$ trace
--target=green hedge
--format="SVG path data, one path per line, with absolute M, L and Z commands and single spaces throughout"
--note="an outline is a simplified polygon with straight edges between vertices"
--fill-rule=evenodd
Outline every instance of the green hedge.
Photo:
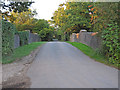
M 104 53 L 106 56 L 107 57 L 108 57 L 110 63 L 117 64 L 119 65 L 120 63 L 120 49 L 119 34 L 119 27 L 116 23 L 112 23 L 107 25 L 109 26 L 104 30 L 103 30 L 102 34 L 104 49 Z
M 19 35 L 20 39 L 20 46 L 27 45 L 28 44 L 29 36 L 29 31 L 20 31 L 16 33 Z
M 14 47 L 14 36 L 16 28 L 15 27 L 13 24 L 6 21 L 2 21 L 2 54 L 3 58 L 5 56 L 7 56 L 13 53 Z

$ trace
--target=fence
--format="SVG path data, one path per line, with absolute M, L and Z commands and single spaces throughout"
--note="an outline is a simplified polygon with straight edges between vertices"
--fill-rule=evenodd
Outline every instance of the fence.
M 28 44 L 32 43 L 33 42 L 37 42 L 41 41 L 40 36 L 36 34 L 32 33 L 29 32 Z M 14 34 L 14 48 L 16 48 L 20 46 L 20 37 L 17 33 L 15 36 Z
M 102 47 L 101 46 L 101 42 L 100 38 L 95 35 L 96 36 L 92 36 L 92 33 L 94 32 L 88 32 L 85 30 L 81 30 L 80 32 L 76 34 L 77 33 L 72 33 L 72 35 L 70 37 L 70 41 L 73 42 L 80 42 L 89 46 L 93 48 L 94 49 Z

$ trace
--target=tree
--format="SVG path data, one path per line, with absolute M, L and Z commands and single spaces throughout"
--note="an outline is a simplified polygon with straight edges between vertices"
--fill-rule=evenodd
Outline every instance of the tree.
M 43 42 L 44 41 L 49 41 L 53 39 L 54 32 L 54 28 L 52 27 L 48 27 L 50 28 L 44 28 L 43 30 L 39 31 L 39 34 Z
M 15 14 L 15 12 L 11 12 L 11 16 L 7 19 L 12 23 L 15 24 L 17 29 L 19 30 L 17 31 L 30 30 L 32 31 L 34 27 L 36 22 L 35 21 L 33 17 L 33 16 L 37 14 L 35 13 L 30 9 L 28 11 L 24 12 L 24 11 L 20 13 L 16 12 Z
M 69 23 L 70 27 L 68 28 L 72 28 L 72 31 L 75 32 L 79 32 L 81 28 L 82 29 L 88 29 L 88 31 L 91 26 L 90 19 L 90 13 L 89 15 L 90 12 L 87 6 L 91 3 L 77 2 L 68 2 L 69 5 L 67 5 L 66 13 L 70 15 L 68 19 L 69 19 Z M 75 28 L 77 29 L 74 29 Z
M 94 31 L 103 32 L 101 31 L 105 29 L 104 28 L 108 26 L 106 25 L 112 22 L 118 22 L 119 21 L 118 16 L 118 3 L 116 2 L 96 2 L 98 3 L 94 3 L 94 7 L 95 6 L 97 10 L 96 13 L 95 13 L 92 15 L 99 17 L 93 20 L 94 24 L 93 22 L 93 27 L 90 29 L 93 29 Z
M 7 5 L 6 2 L 2 1 L 2 5 L 3 3 L 2 8 L 4 11 L 3 13 L 2 11 L 2 19 L 7 21 L 9 17 L 10 18 L 15 19 L 11 14 L 10 16 L 10 12 L 20 13 L 23 12 L 30 11 L 28 10 L 31 5 L 33 2 L 29 2 L 30 1 L 28 0 L 28 2 L 20 2 L 11 1 L 7 1 Z
M 34 29 L 33 27 L 33 32 L 38 33 L 39 33 L 39 31 L 43 30 L 45 28 L 49 28 L 49 26 L 48 21 L 43 19 L 39 19 L 35 24 Z
M 2 2 L 3 6 L 1 7 L 7 11 L 13 12 L 12 11 L 16 13 L 17 11 L 19 13 L 24 11 L 25 12 L 26 10 L 27 12 L 32 3 L 35 3 L 33 2 L 29 2 L 30 1 L 28 0 L 28 2 L 19 2 L 11 1 L 6 1 L 10 4 L 6 4 L 5 2 Z
M 15 14 L 15 12 L 11 12 L 11 14 L 15 19 L 10 18 L 9 20 L 13 23 L 18 24 L 22 24 L 29 23 L 31 21 L 29 20 L 33 18 L 33 16 L 37 13 L 34 13 L 30 8 L 28 11 L 24 12 L 24 11 L 20 13 L 16 12 Z
M 64 27 L 62 28 L 66 30 L 65 31 L 73 33 L 71 32 L 79 32 L 81 28 L 82 29 L 87 29 L 88 31 L 91 27 L 91 23 L 90 20 L 91 22 L 91 17 L 90 12 L 91 12 L 88 7 L 90 5 L 94 3 L 75 2 L 68 2 L 65 4 L 60 4 L 60 6 L 57 11 L 55 11 L 53 16 L 53 20 L 56 26 L 57 25 L 60 27 Z M 64 9 L 64 5 L 66 8 L 67 9 Z
M 62 36 L 65 37 L 68 41 L 69 39 L 69 35 L 74 32 L 74 33 L 78 33 L 81 29 L 85 29 L 89 30 L 91 27 L 91 17 L 90 12 L 91 12 L 88 7 L 91 3 L 92 4 L 93 3 L 78 2 L 66 2 L 64 5 L 64 3 L 59 5 L 59 7 L 57 11 L 55 11 L 52 18 L 54 20 L 52 20 L 56 27 L 60 27 L 58 28 L 61 29 L 65 35 L 66 36 Z

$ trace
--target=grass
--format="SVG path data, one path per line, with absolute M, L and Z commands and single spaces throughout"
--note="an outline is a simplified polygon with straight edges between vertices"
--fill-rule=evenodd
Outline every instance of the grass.
M 37 47 L 45 43 L 46 42 L 35 42 L 33 43 L 19 47 L 15 49 L 13 54 L 9 56 L 5 57 L 2 58 L 2 64 L 6 64 L 11 63 L 16 60 L 28 55 L 32 52 L 31 51 L 35 50 Z
M 74 46 L 80 50 L 85 54 L 91 58 L 97 61 L 105 64 L 113 67 L 119 69 L 120 69 L 120 68 L 118 68 L 118 65 L 109 63 L 106 58 L 102 55 L 101 54 L 97 54 L 95 50 L 94 50 L 90 47 L 84 44 L 77 42 L 72 42 L 68 41 L 66 42 Z

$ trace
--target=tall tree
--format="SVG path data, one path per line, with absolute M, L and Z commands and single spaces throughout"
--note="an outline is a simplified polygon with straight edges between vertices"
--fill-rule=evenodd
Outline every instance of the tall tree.
M 3 11 L 2 14 L 2 19 L 7 20 L 9 18 L 13 18 L 11 14 L 10 16 L 10 12 L 20 13 L 24 11 L 24 12 L 28 11 L 28 10 L 32 3 L 35 3 L 33 2 L 29 2 L 30 1 L 28 0 L 28 2 L 16 2 L 11 0 L 12 1 L 3 1 L 1 2 Z M 6 2 L 7 2 L 7 3 L 6 4 Z
M 88 31 L 91 27 L 91 23 L 90 20 L 91 22 L 91 17 L 90 12 L 91 12 L 88 7 L 90 5 L 94 3 L 75 2 L 68 2 L 65 4 L 60 4 L 60 6 L 57 11 L 54 12 L 53 18 L 55 25 L 57 25 L 63 29 L 68 32 L 79 32 L 81 28 L 82 29 L 88 29 Z
M 119 6 L 117 2 L 96 2 L 98 3 L 94 3 L 94 7 L 95 6 L 97 10 L 96 13 L 93 14 L 93 16 L 97 16 L 97 18 L 95 19 L 93 19 L 93 23 L 94 21 L 92 29 L 95 31 L 103 32 L 101 31 L 105 28 L 106 28 L 108 23 L 115 22 L 113 23 L 117 22 L 115 23 L 119 22 L 118 15 L 118 6 Z
M 47 20 L 41 19 L 39 19 L 35 24 L 34 29 L 33 27 L 33 32 L 38 33 L 39 33 L 39 31 L 43 30 L 45 28 L 49 28 L 49 24 Z
M 25 11 L 29 11 L 28 10 L 32 3 L 35 3 L 33 2 L 29 2 L 30 1 L 28 0 L 28 2 L 20 2 L 11 1 L 7 1 L 8 3 L 7 4 L 4 2 L 1 3 L 3 4 L 2 8 L 6 10 L 7 11 L 13 12 L 11 11 L 15 12 L 19 12 L 18 13 Z

